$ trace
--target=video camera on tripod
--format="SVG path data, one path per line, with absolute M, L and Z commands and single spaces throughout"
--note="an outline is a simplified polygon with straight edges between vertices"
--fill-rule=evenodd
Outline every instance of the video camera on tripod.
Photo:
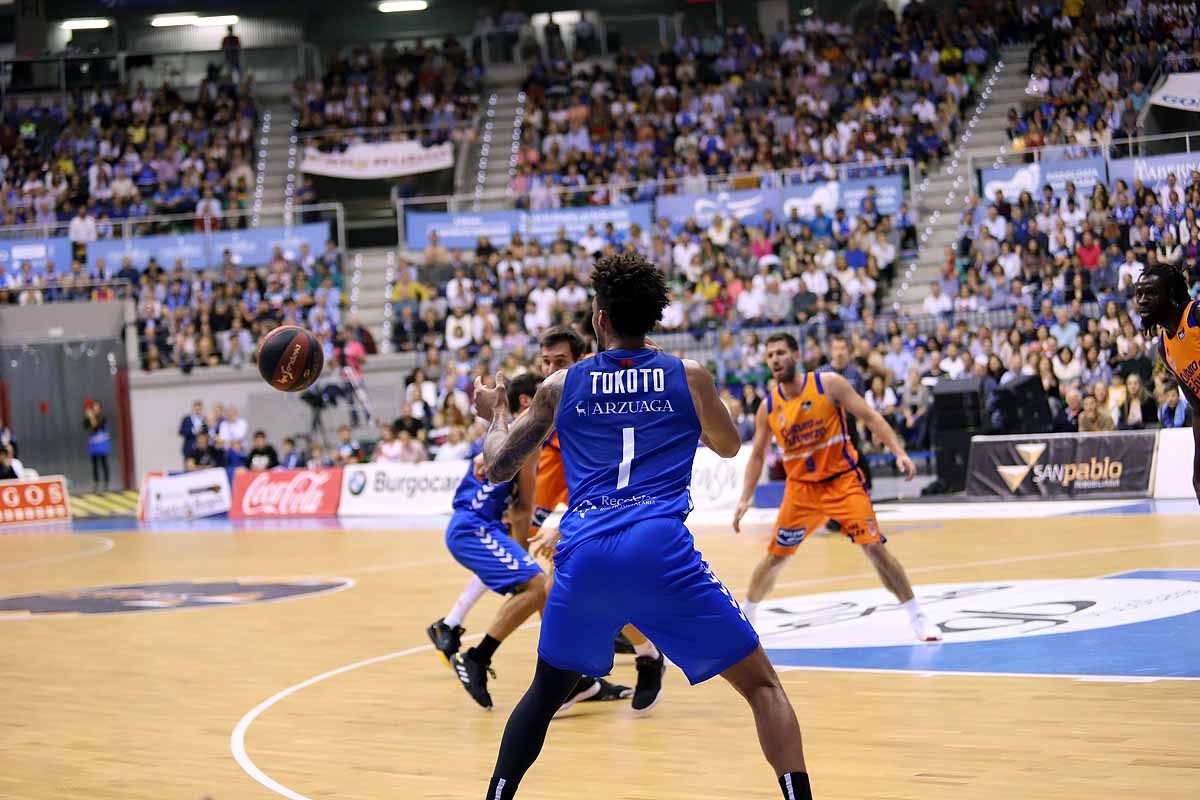
M 309 441 L 319 441 L 324 447 L 329 444 L 322 417 L 324 410 L 335 407 L 341 401 L 349 405 L 352 428 L 359 425 L 361 411 L 363 423 L 370 425 L 374 419 L 372 405 L 359 369 L 347 362 L 345 340 L 342 334 L 337 334 L 334 339 L 336 355 L 327 379 L 323 376 L 301 395 L 301 399 L 311 407 L 312 421 L 309 432 Z

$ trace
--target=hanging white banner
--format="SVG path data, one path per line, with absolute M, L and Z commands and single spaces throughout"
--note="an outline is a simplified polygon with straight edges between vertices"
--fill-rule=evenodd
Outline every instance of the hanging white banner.
M 306 147 L 301 167 L 303 173 L 331 177 L 353 179 L 385 179 L 445 169 L 453 167 L 453 149 L 449 142 L 425 148 L 419 141 L 408 141 L 360 143 L 350 145 L 344 152 L 323 152 L 314 147 Z
M 1200 72 L 1170 74 L 1160 87 L 1151 97 L 1149 103 L 1155 105 L 1195 112 L 1200 112 Z

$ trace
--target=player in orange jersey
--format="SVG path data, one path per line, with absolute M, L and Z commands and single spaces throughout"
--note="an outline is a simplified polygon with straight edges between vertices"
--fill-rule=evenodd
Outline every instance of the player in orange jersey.
M 1178 268 L 1165 264 L 1156 264 L 1146 268 L 1135 287 L 1134 305 L 1142 319 L 1142 323 L 1148 335 L 1159 337 L 1163 357 L 1167 366 L 1176 379 L 1193 412 L 1193 434 L 1195 446 L 1193 465 L 1193 485 L 1198 500 L 1200 500 L 1200 302 L 1191 298 L 1186 276 Z
M 787 483 L 768 553 L 755 569 L 743 608 L 752 623 L 755 619 L 758 605 L 773 587 L 783 567 L 809 533 L 833 519 L 838 521 L 844 534 L 863 549 L 885 585 L 907 612 L 918 641 L 940 641 L 941 634 L 920 609 L 903 567 L 886 548 L 846 425 L 846 411 L 862 420 L 896 457 L 896 465 L 911 481 L 916 469 L 894 430 L 841 376 L 831 372 L 798 374 L 799 350 L 796 339 L 787 333 L 776 333 L 766 339 L 766 361 L 778 385 L 758 408 L 752 454 L 747 465 L 742 496 L 732 522 L 738 532 L 762 472 L 771 434 L 782 447 Z

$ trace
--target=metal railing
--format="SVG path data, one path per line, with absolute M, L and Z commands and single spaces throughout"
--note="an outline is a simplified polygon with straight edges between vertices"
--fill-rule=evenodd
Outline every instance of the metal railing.
M 52 56 L 4 59 L 0 61 L 0 100 L 17 93 L 37 93 L 54 92 L 63 93 L 75 89 L 90 88 L 98 84 L 104 87 L 117 85 L 126 82 L 122 60 L 118 54 L 88 55 L 59 54 Z
M 345 212 L 341 203 L 328 202 L 290 207 L 268 207 L 257 211 L 249 210 L 222 211 L 219 215 L 198 216 L 194 213 L 148 215 L 143 217 L 110 221 L 106 235 L 97 238 L 108 240 L 129 240 L 141 236 L 171 233 L 213 233 L 221 231 L 251 229 L 250 220 L 256 216 L 260 219 L 260 227 L 291 227 L 308 222 L 328 221 L 333 223 L 337 245 L 345 248 Z M 24 225 L 0 227 L 0 239 L 10 240 L 27 239 L 42 239 L 68 236 L 70 220 L 49 225 Z
M 24 285 L 18 283 L 5 287 L 0 286 L 0 298 L 19 296 L 27 291 L 42 295 L 36 303 L 83 302 L 121 300 L 135 296 L 132 282 L 121 279 L 95 278 L 89 275 L 77 276 L 71 273 L 49 275 L 44 272 L 34 276 L 30 284 Z M 87 292 L 86 297 L 78 293 Z
M 1015 308 L 1003 308 L 992 310 L 935 315 L 880 312 L 874 316 L 876 331 L 883 332 L 889 322 L 894 320 L 903 327 L 910 322 L 916 323 L 918 334 L 927 337 L 935 333 L 939 323 L 948 323 L 951 328 L 963 321 L 975 332 L 985 327 L 993 330 L 1010 328 L 1017 320 Z M 715 355 L 719 346 L 719 337 L 724 327 L 687 332 L 655 333 L 654 342 L 669 352 L 682 351 L 685 356 L 703 363 Z M 747 327 L 736 332 L 739 336 L 751 333 L 758 334 L 760 341 L 772 332 L 783 330 L 796 335 L 802 346 L 807 336 L 812 336 L 819 342 L 825 341 L 829 335 L 840 334 L 847 336 L 866 333 L 867 323 L 862 320 L 841 321 L 836 328 L 824 322 L 775 326 Z M 1098 303 L 1083 304 L 1084 315 L 1100 317 L 1102 309 Z
M 1200 131 L 1183 132 L 1134 137 L 1113 140 L 1108 146 L 1093 145 L 1085 149 L 1085 157 L 1104 157 L 1106 172 L 1113 159 L 1167 154 L 1200 152 Z M 970 156 L 968 162 L 969 174 L 973 176 L 973 188 L 978 194 L 982 188 L 982 173 L 983 169 L 1019 166 L 1046 161 L 1064 161 L 1079 160 L 1080 156 L 1064 157 L 1068 153 L 1078 153 L 1078 146 L 1053 145 L 1003 153 L 987 158 Z
M 431 124 L 412 125 L 332 127 L 309 131 L 298 131 L 297 137 L 302 143 L 325 139 L 332 139 L 344 142 L 368 142 L 389 141 L 394 134 L 415 133 L 432 133 L 444 130 Z M 467 130 L 473 130 L 477 125 L 478 115 L 456 117 L 455 126 L 449 129 L 450 133 Z
M 208 75 L 210 65 L 225 70 L 225 55 L 220 49 L 188 51 L 124 51 L 110 54 L 90 55 L 61 54 L 34 58 L 15 58 L 0 60 L 0 100 L 11 94 L 62 92 L 96 86 L 111 86 L 140 81 L 155 87 L 165 80 L 182 86 L 194 86 Z M 242 48 L 240 56 L 242 75 L 253 73 L 256 83 L 289 83 L 298 77 L 310 78 L 319 73 L 319 58 L 313 44 L 301 43 L 293 45 Z
M 520 66 L 529 63 L 526 53 L 550 61 L 551 55 L 540 14 L 534 16 L 538 22 L 515 26 L 502 26 L 490 24 L 486 27 L 478 27 L 470 33 L 458 35 L 432 31 L 407 31 L 403 36 L 355 43 L 377 50 L 389 45 L 400 49 L 415 46 L 418 40 L 427 46 L 433 45 L 440 48 L 449 38 L 458 41 L 477 63 L 485 68 L 500 65 Z M 582 47 L 585 55 L 606 57 L 611 55 L 609 45 L 610 35 L 616 36 L 621 47 L 638 48 L 651 45 L 670 46 L 681 36 L 683 14 L 659 14 L 601 15 L 594 12 L 585 12 L 592 29 L 591 39 L 583 40 L 578 36 L 579 24 L 569 13 L 554 12 L 563 43 L 566 59 L 572 59 L 576 49 Z
M 656 196 L 684 193 L 715 193 L 729 191 L 780 188 L 834 180 L 868 179 L 890 175 L 900 175 L 905 179 L 904 195 L 916 222 L 916 210 L 912 197 L 916 166 L 912 159 L 888 159 L 872 163 L 854 162 L 821 165 L 814 169 L 789 169 L 752 172 L 714 176 L 702 175 L 671 179 L 657 179 L 651 182 L 612 182 L 573 187 L 550 187 L 546 189 L 547 196 L 557 201 L 558 205 L 533 209 L 589 207 L 588 195 L 604 191 L 609 201 L 603 205 L 619 205 L 652 200 Z M 483 205 L 492 202 L 502 203 L 509 208 L 530 200 L 530 193 L 516 194 L 508 190 L 449 195 L 402 198 L 394 187 L 391 195 L 396 208 L 399 242 L 402 249 L 406 240 L 405 211 L 416 208 L 453 213 L 481 211 Z M 640 200 L 637 194 L 653 188 L 653 195 Z

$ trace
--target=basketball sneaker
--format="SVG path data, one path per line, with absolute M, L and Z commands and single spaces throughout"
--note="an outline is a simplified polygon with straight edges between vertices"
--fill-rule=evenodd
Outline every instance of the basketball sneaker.
M 662 680 L 666 669 L 664 655 L 660 652 L 657 658 L 646 656 L 636 657 L 637 682 L 633 693 L 632 706 L 634 712 L 638 714 L 645 713 L 654 708 L 661 699 L 663 691 Z
M 571 708 L 578 702 L 587 700 L 596 696 L 601 690 L 601 681 L 594 678 L 584 676 L 580 677 L 571 693 L 564 702 L 557 713 L 563 712 Z
M 471 698 L 486 710 L 491 710 L 493 705 L 487 686 L 489 676 L 495 678 L 495 673 L 489 665 L 482 664 L 471 657 L 471 650 L 462 655 L 454 654 L 450 656 L 450 661 L 458 679 Z
M 600 688 L 598 692 L 592 696 L 580 699 L 583 701 L 592 702 L 599 702 L 621 700 L 630 698 L 633 694 L 633 689 L 627 686 L 612 683 L 600 677 L 597 681 Z
M 939 642 L 943 639 L 940 629 L 930 621 L 928 617 L 921 611 L 911 617 L 910 621 L 917 639 L 922 642 Z
M 426 632 L 435 649 L 446 665 L 452 668 L 451 659 L 460 649 L 461 637 L 465 630 L 462 626 L 448 626 L 442 618 L 429 625 Z
M 616 637 L 614 644 L 614 653 L 619 654 L 635 654 L 635 650 L 633 645 L 625 635 L 622 633 Z

